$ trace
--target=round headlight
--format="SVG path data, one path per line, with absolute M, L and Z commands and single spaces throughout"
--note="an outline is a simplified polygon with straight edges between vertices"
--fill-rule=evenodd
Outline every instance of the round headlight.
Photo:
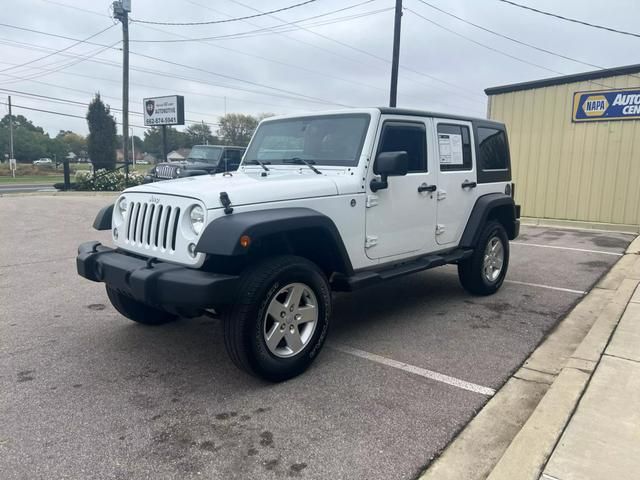
M 178 176 L 181 174 L 181 170 L 180 168 L 176 168 L 175 172 L 177 177 Z
M 191 208 L 190 213 L 190 219 L 192 228 L 195 234 L 198 235 L 200 234 L 203 228 L 204 224 L 204 211 L 201 206 L 196 205 Z
M 118 210 L 122 218 L 126 218 L 126 216 L 128 208 L 128 203 L 126 198 L 125 197 L 121 197 L 117 205 Z

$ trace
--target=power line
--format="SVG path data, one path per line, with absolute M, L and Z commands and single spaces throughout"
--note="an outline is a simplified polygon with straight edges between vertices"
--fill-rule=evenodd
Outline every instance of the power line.
M 85 39 L 79 40 L 68 46 L 62 49 L 58 50 L 46 55 L 27 62 L 0 70 L 0 73 L 10 70 L 23 67 L 40 61 L 71 49 L 80 44 L 85 43 L 89 40 L 99 35 L 112 28 L 113 28 L 113 24 L 102 30 L 96 33 L 91 35 Z
M 250 19 L 281 12 L 303 6 L 312 3 L 318 0 L 306 0 L 306 1 L 270 11 L 252 15 L 221 20 L 217 20 L 198 22 L 165 22 L 144 20 L 132 19 L 130 20 L 133 22 L 158 25 L 181 26 L 207 25 L 227 23 Z
M 475 40 L 460 33 L 452 29 L 446 27 L 408 8 L 406 10 L 416 16 L 440 28 L 464 39 L 477 45 L 525 64 L 533 66 L 557 74 L 562 74 L 562 72 L 534 63 L 517 56 L 513 55 Z
M 91 60 L 94 56 L 112 48 L 120 42 L 120 39 L 116 42 L 103 48 L 97 49 L 86 54 L 77 56 L 77 60 L 63 62 L 60 66 L 56 68 L 48 69 L 40 67 L 43 71 L 43 73 L 33 74 L 26 77 L 17 77 L 18 80 L 29 80 L 52 74 L 78 64 L 84 61 Z M 1 83 L 11 83 L 17 80 L 15 80 L 11 80 L 7 81 L 6 80 Z M 0 72 L 0 75 L 9 76 L 15 76 Z M 62 63 L 58 61 L 51 64 Z
M 470 21 L 438 7 L 424 0 L 417 0 L 421 3 L 448 16 L 452 17 L 462 22 L 470 25 L 484 31 L 526 47 L 567 60 L 584 65 L 600 69 L 605 68 L 600 66 L 564 55 L 541 47 L 536 46 L 501 33 Z
M 13 104 L 11 105 L 15 108 L 21 108 L 27 110 L 34 111 L 62 116 L 80 119 L 86 120 L 86 117 L 78 115 L 71 114 L 49 110 L 41 109 L 19 105 Z M 148 127 L 137 125 L 130 125 L 131 127 L 140 128 L 146 129 Z M 9 105 L 5 102 L 0 102 L 0 104 L 5 105 Z M 115 123 L 120 125 L 123 123 L 117 121 Z
M 598 29 L 620 34 L 640 38 L 640 34 L 621 30 L 614 28 L 601 25 L 595 24 L 580 20 L 545 11 L 525 5 L 520 4 L 509 0 L 497 0 L 500 2 L 537 13 L 558 19 Z
M 131 51 L 131 54 L 141 57 L 197 71 L 239 82 L 245 83 L 263 88 L 285 93 L 299 97 L 298 100 L 305 100 L 319 103 L 349 107 L 350 105 L 343 104 L 312 96 L 299 93 L 278 87 L 274 87 L 264 84 L 208 70 L 202 68 L 176 62 L 153 56 Z M 62 35 L 50 33 L 25 27 L 20 27 L 13 25 L 0 22 L 0 26 L 4 26 L 24 31 L 70 40 L 79 40 L 74 38 Z M 110 46 L 93 42 L 86 42 L 90 44 L 108 48 Z M 226 88 L 239 89 L 236 87 L 228 87 Z
M 373 68 L 378 69 L 378 67 L 364 62 L 357 58 L 346 56 L 313 43 L 297 38 L 292 37 L 283 33 L 286 32 L 301 29 L 307 32 L 325 39 L 333 40 L 325 36 L 303 27 L 277 31 L 277 27 L 261 27 L 257 24 L 251 22 L 247 20 L 243 20 L 243 22 L 260 28 L 251 32 L 259 32 L 270 31 L 283 36 L 298 43 L 304 44 L 316 49 L 323 51 L 333 56 L 347 60 L 351 63 L 355 62 L 362 65 Z M 42 1 L 90 14 L 100 16 L 107 16 L 98 12 L 81 8 L 52 0 L 42 0 Z M 484 105 L 484 96 L 482 101 L 478 100 L 480 96 L 474 94 L 473 98 L 467 95 L 462 94 L 458 94 L 460 99 Z M 203 4 L 190 0 L 185 1 L 200 7 L 223 15 L 230 16 L 224 12 Z M 334 13 L 370 3 L 377 0 L 367 0 L 357 4 L 332 11 Z M 272 17 L 276 19 L 282 23 L 281 27 L 285 27 L 290 24 L 294 24 L 296 22 L 288 22 L 275 16 Z M 247 5 L 238 2 L 234 2 L 244 7 L 252 9 L 260 13 L 260 11 Z M 420 85 L 427 85 L 412 78 L 406 79 Z M 212 39 L 223 38 L 229 38 L 236 34 L 231 35 L 212 37 Z M 449 84 L 456 89 L 464 89 L 464 87 L 457 86 Z M 278 62 L 277 60 L 270 60 L 260 56 L 262 60 Z M 431 76 L 431 80 L 446 82 Z M 249 38 L 246 31 L 242 38 Z M 141 25 L 141 27 L 154 29 L 152 27 Z M 236 50 L 236 52 L 248 55 L 247 53 Z M 388 62 L 386 59 L 382 59 L 379 57 L 376 59 Z M 307 70 L 303 67 L 297 66 L 296 68 Z M 344 79 L 343 80 L 355 83 L 352 80 Z M 428 85 L 430 90 L 434 85 Z M 166 34 L 171 32 L 162 31 Z M 419 71 L 413 73 L 421 74 Z M 458 108 L 469 108 L 460 106 Z M 218 45 L 217 48 L 223 48 Z M 443 88 L 436 85 L 437 88 Z M 173 35 L 178 35 L 172 32 Z M 332 76 L 336 78 L 341 78 L 339 77 Z M 393 8 L 392 6 L 389 10 Z
M 251 93 L 263 96 L 268 94 L 261 91 L 218 83 L 180 75 L 173 74 L 154 69 L 137 67 L 131 67 L 131 70 L 149 74 L 173 79 L 177 79 L 199 84 L 223 88 Z M 307 100 L 297 97 L 288 95 L 273 93 L 267 95 L 298 101 L 326 104 L 322 102 Z M 120 68 L 120 64 L 107 60 L 91 58 L 86 60 L 91 62 L 116 68 Z M 34 45 L 23 42 L 10 42 L 22 48 L 34 48 L 27 45 Z M 0 75 L 10 76 L 19 80 L 23 79 L 33 81 L 27 78 L 18 77 L 4 73 Z M 245 100 L 250 103 L 256 103 L 267 104 L 273 106 L 280 106 L 275 104 Z M 100 78 L 74 73 L 77 76 L 96 79 Z M 78 55 L 68 53 L 64 53 L 60 55 L 73 57 Z M 147 87 L 156 88 L 158 86 L 152 86 L 137 84 L 135 85 Z M 200 95 L 196 93 L 188 92 L 190 94 Z M 109 80 L 110 81 L 119 83 L 119 81 Z M 181 93 L 173 91 L 172 93 Z M 202 95 L 207 96 L 211 97 L 211 95 Z
M 297 25 L 298 28 L 319 37 L 355 51 L 362 54 L 378 60 L 387 64 L 391 64 L 391 60 L 359 48 L 326 35 L 321 34 L 302 26 Z M 417 75 L 425 77 L 437 82 L 441 83 L 462 91 L 468 91 L 465 87 L 452 83 L 429 74 L 412 69 L 404 65 L 400 65 L 401 69 L 411 72 Z M 228 0 L 234 3 L 255 11 L 260 12 L 260 10 L 236 0 Z M 274 15 L 273 17 L 282 22 L 287 22 Z M 470 93 L 480 98 L 481 97 L 471 91 Z M 471 100 L 480 103 L 478 100 L 473 99 Z
M 286 27 L 295 25 L 358 7 L 375 1 L 377 0 L 367 0 L 359 3 L 302 19 L 287 22 L 276 26 L 264 27 L 252 30 L 223 35 L 211 36 L 195 38 L 187 37 L 181 40 L 164 40 L 153 39 L 149 40 L 139 39 L 132 39 L 131 42 L 142 43 L 171 43 L 197 41 L 244 38 L 260 33 L 264 33 L 268 32 L 277 33 L 282 29 L 282 31 L 292 31 L 296 29 L 285 30 Z M 352 15 L 329 20 L 330 23 L 322 23 L 325 25 L 363 17 L 392 9 L 390 8 L 383 9 Z
M 18 97 L 25 98 L 30 98 L 35 97 L 42 100 L 84 107 L 88 107 L 90 105 L 84 102 L 45 95 L 9 89 L 0 86 L 1 91 L 8 92 Z M 208 122 L 201 120 L 184 119 L 186 122 L 193 123 L 204 123 L 210 126 L 219 126 L 219 123 L 215 122 Z M 144 116 L 144 113 L 140 111 L 130 111 L 131 114 L 140 116 Z M 123 111 L 121 109 L 110 107 L 110 111 L 121 112 Z

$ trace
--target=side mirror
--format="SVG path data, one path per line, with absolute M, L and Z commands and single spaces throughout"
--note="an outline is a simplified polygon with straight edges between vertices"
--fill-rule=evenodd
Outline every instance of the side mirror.
M 379 190 L 388 188 L 388 176 L 405 176 L 408 172 L 408 155 L 406 151 L 395 151 L 393 152 L 381 152 L 376 158 L 374 166 L 374 173 L 378 174 L 381 178 L 380 180 L 374 179 L 370 182 L 370 189 L 374 192 Z

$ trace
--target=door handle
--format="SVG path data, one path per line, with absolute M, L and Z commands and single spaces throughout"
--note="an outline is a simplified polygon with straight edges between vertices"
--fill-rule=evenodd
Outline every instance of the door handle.
M 477 187 L 477 183 L 478 182 L 465 180 L 461 185 L 462 188 L 475 188 Z
M 419 193 L 426 192 L 435 192 L 437 188 L 437 186 L 435 185 L 429 185 L 425 183 L 422 183 L 417 189 Z

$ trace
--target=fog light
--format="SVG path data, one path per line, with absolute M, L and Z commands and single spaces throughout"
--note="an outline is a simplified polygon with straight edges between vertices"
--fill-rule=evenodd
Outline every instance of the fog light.
M 116 241 L 118 239 L 118 235 L 119 233 L 117 228 L 114 228 L 113 231 L 113 236 Z
M 197 254 L 196 251 L 196 244 L 194 243 L 190 243 L 188 246 L 188 251 L 191 256 L 195 258 Z

